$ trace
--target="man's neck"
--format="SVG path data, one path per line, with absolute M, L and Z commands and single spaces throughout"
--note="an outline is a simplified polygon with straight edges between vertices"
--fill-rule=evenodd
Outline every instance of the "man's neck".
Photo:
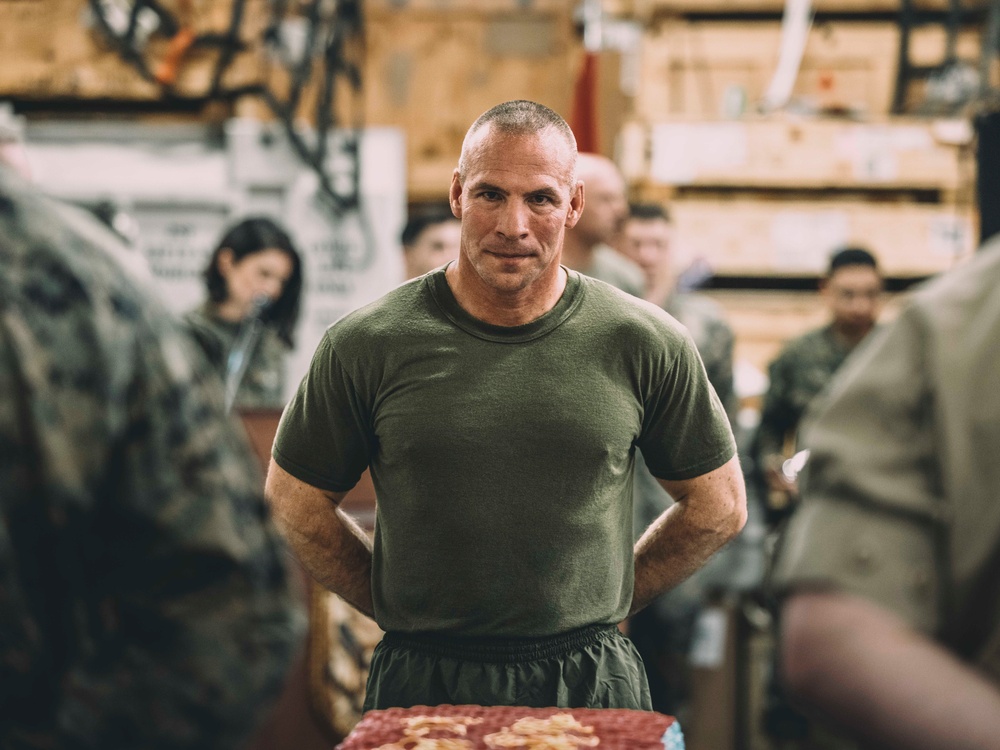
M 874 327 L 874 324 L 864 329 L 860 329 L 852 327 L 846 327 L 839 325 L 835 320 L 831 327 L 835 340 L 848 350 L 853 350 L 871 331 Z
M 589 271 L 593 265 L 595 252 L 599 244 L 586 242 L 578 233 L 571 230 L 566 232 L 562 253 L 562 263 L 569 268 L 585 273 Z
M 564 292 L 567 282 L 567 272 L 556 263 L 552 270 L 540 277 L 528 288 L 514 292 L 502 292 L 484 284 L 473 268 L 466 268 L 460 261 L 448 265 L 445 278 L 459 306 L 475 318 L 491 325 L 510 327 L 524 325 L 538 319 L 556 305 Z

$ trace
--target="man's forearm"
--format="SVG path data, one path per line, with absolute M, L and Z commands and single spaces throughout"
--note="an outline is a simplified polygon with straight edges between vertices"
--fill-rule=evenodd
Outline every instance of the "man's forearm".
M 327 518 L 318 519 L 317 528 L 307 531 L 289 529 L 286 533 L 290 545 L 307 571 L 324 587 L 337 594 L 350 604 L 369 617 L 373 617 L 373 605 L 371 591 L 372 547 L 366 532 L 349 516 L 341 510 L 331 506 L 327 511 Z
M 337 594 L 366 615 L 373 616 L 373 605 L 371 592 L 372 544 L 367 532 L 337 506 L 345 493 L 326 493 L 292 478 L 272 462 L 267 483 L 267 496 L 275 515 L 275 521 L 303 566 L 320 584 Z
M 738 461 L 734 457 L 727 465 L 699 480 L 699 484 L 689 493 L 679 493 L 675 487 L 664 486 L 675 498 L 675 504 L 666 510 L 644 533 L 635 546 L 635 583 L 630 615 L 642 609 L 660 594 L 674 587 L 704 565 L 713 554 L 739 533 L 746 521 L 746 499 Z
M 905 748 L 909 750 L 983 750 L 1000 744 L 1000 689 L 876 604 L 856 597 L 834 593 L 805 593 L 793 596 L 782 612 L 782 657 L 784 677 L 796 698 L 881 748 Z

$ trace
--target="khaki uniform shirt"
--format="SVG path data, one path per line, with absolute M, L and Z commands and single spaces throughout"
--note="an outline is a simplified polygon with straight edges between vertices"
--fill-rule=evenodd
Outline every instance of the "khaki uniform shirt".
M 888 608 L 1000 682 L 1000 346 L 1000 241 L 993 241 L 968 264 L 921 289 L 893 326 L 881 331 L 847 363 L 806 421 L 802 441 L 812 452 L 803 482 L 803 503 L 791 521 L 774 574 L 778 587 L 829 585 L 869 598 Z

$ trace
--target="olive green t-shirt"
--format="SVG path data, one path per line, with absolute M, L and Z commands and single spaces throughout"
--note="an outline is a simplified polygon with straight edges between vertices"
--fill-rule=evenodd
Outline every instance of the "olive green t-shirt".
M 686 479 L 719 468 L 736 452 L 728 422 L 689 336 L 666 312 L 570 270 L 566 290 L 553 309 L 528 325 L 502 328 L 474 319 L 457 304 L 441 269 L 406 284 L 331 326 L 320 343 L 308 372 L 282 417 L 273 451 L 275 462 L 298 479 L 328 491 L 349 491 L 369 465 L 378 500 L 371 581 L 376 621 L 385 630 L 446 632 L 461 635 L 546 636 L 594 623 L 616 623 L 625 617 L 633 595 L 632 478 L 637 446 L 656 477 Z

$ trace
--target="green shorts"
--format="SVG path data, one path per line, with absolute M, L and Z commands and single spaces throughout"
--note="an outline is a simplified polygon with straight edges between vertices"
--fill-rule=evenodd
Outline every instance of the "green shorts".
M 632 643 L 614 625 L 595 625 L 548 638 L 495 639 L 491 638 L 459 638 L 434 634 L 387 633 L 373 652 L 363 711 L 420 705 L 462 704 L 576 708 L 615 708 L 653 710 L 642 660 Z

